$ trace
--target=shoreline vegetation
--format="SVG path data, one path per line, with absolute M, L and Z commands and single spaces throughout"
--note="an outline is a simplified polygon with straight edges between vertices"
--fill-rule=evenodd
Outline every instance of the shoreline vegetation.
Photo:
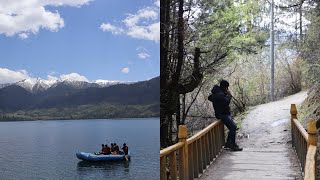
M 48 120 L 70 120 L 93 119 L 109 119 L 132 118 L 141 118 L 160 117 L 159 104 L 143 105 L 126 105 L 104 104 L 97 105 L 83 105 L 78 107 L 56 108 L 43 109 L 25 110 L 21 110 L 13 112 L 0 112 L 0 122 L 21 121 Z
M 129 120 L 144 119 L 150 119 L 152 122 L 153 118 L 159 118 L 160 120 L 160 116 L 156 116 L 154 117 L 136 117 L 120 118 L 95 118 L 79 119 L 35 119 L 31 120 L 33 119 L 25 120 L 0 120 L 0 124 L 2 122 L 18 122 L 35 121 L 70 121 L 87 120 L 117 120 L 121 121 L 122 120 L 126 120 L 131 119 Z

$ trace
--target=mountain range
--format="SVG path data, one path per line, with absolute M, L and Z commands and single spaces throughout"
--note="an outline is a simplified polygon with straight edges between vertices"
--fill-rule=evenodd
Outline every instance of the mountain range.
M 87 118 L 144 117 L 159 116 L 160 92 L 160 78 L 157 77 L 146 81 L 136 82 L 130 82 L 110 81 L 100 80 L 92 82 L 81 81 L 61 80 L 51 81 L 39 79 L 35 80 L 24 80 L 10 84 L 0 84 L 0 120 L 48 119 L 54 119 Z
M 32 93 L 38 93 L 46 90 L 50 88 L 54 88 L 54 87 L 59 85 L 60 84 L 65 84 L 74 88 L 79 89 L 83 89 L 91 87 L 107 87 L 112 85 L 121 84 L 129 84 L 134 82 L 113 81 L 105 80 L 96 80 L 92 82 L 80 81 L 67 79 L 67 80 L 58 79 L 52 80 L 46 80 L 38 78 L 36 79 L 25 79 L 14 83 L 10 83 L 0 84 L 0 89 L 11 85 L 15 85 L 19 86 Z

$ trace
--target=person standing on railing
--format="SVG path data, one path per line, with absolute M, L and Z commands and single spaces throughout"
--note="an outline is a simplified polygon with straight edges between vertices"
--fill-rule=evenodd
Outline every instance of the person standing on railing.
M 207 98 L 212 102 L 214 109 L 216 118 L 221 119 L 225 126 L 226 125 L 229 130 L 229 131 L 226 144 L 225 143 L 225 148 L 230 149 L 233 151 L 242 151 L 243 149 L 238 146 L 235 141 L 236 141 L 236 133 L 237 127 L 233 120 L 231 116 L 230 110 L 230 106 L 229 106 L 232 96 L 228 88 L 229 86 L 229 82 L 225 80 L 220 81 L 220 86 L 216 85 L 211 90 L 212 94 Z

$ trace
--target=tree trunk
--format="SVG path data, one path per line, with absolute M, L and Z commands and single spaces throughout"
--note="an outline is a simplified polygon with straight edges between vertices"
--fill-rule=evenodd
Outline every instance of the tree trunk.
M 201 53 L 199 48 L 195 48 L 194 61 L 193 73 L 181 82 L 179 86 L 179 93 L 181 94 L 185 94 L 193 91 L 201 82 L 203 78 L 203 74 L 200 71 L 200 53 Z
M 183 15 L 183 6 L 184 0 L 179 0 L 178 21 L 178 34 L 177 32 L 178 40 L 178 49 L 177 62 L 175 68 L 175 70 L 172 75 L 171 82 L 169 76 L 166 69 L 161 69 L 161 72 L 164 72 L 166 77 L 163 77 L 163 84 L 161 84 L 160 113 L 161 113 L 160 117 L 161 125 L 160 129 L 161 137 L 160 139 L 161 147 L 165 147 L 168 146 L 168 121 L 172 121 L 172 116 L 175 112 L 177 100 L 178 88 L 178 84 L 180 79 L 182 68 L 184 57 L 184 53 L 183 55 L 184 50 L 183 39 L 184 28 Z M 166 64 L 161 65 L 161 68 L 167 68 L 169 64 L 167 54 L 166 55 L 167 49 L 163 48 L 161 54 L 162 58 L 160 59 Z M 165 8 L 168 15 L 169 8 L 163 6 L 168 5 L 168 1 L 164 1 L 167 3 L 161 3 L 163 8 Z M 163 17 L 163 25 L 169 25 L 168 18 L 164 19 Z M 168 32 L 164 32 L 162 33 L 168 34 Z M 168 28 L 167 26 L 163 28 Z
M 161 71 L 160 82 L 161 87 L 160 90 L 160 132 L 161 136 L 160 137 L 160 141 L 161 147 L 166 147 L 168 144 L 167 140 L 168 136 L 168 132 L 169 120 L 170 113 L 167 108 L 167 99 L 169 95 L 168 96 L 168 91 L 166 90 L 168 86 L 168 77 L 169 79 L 168 68 L 169 63 L 168 60 L 168 47 L 169 39 L 168 28 L 170 17 L 169 18 L 170 10 L 170 1 L 168 0 L 162 0 L 160 4 L 160 22 L 161 20 L 160 27 L 160 55 L 161 53 L 160 60 L 160 73 Z

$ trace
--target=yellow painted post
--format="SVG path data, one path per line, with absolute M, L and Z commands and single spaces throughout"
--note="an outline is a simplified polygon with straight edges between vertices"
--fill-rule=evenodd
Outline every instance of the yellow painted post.
M 201 138 L 200 137 L 197 141 L 198 153 L 198 171 L 199 173 L 203 173 L 203 167 L 202 169 L 203 165 L 202 167 L 203 158 L 202 153 Z
M 206 151 L 207 165 L 210 165 L 210 149 L 209 145 L 210 147 L 209 142 L 209 133 L 208 131 L 205 135 L 206 143 Z
M 291 130 L 292 142 L 292 146 L 296 148 L 295 145 L 296 147 L 295 140 L 296 140 L 295 133 L 295 129 L 293 119 L 297 119 L 297 111 L 296 106 L 295 104 L 291 104 L 290 112 L 291 116 Z
M 297 112 L 296 105 L 295 104 L 291 104 L 290 112 L 291 116 L 291 120 L 296 119 L 297 119 Z
M 317 141 L 316 132 L 317 134 L 316 121 L 314 120 L 310 120 L 308 123 L 308 140 L 307 147 L 308 149 L 310 145 L 318 146 L 317 145 Z M 314 169 L 314 173 L 317 173 L 316 172 L 316 170 L 317 169 Z M 315 174 L 314 179 L 315 179 L 316 175 L 317 174 Z M 316 168 L 316 165 L 315 163 L 315 166 L 313 167 Z M 315 162 L 316 163 L 316 159 L 315 158 Z
M 219 124 L 216 128 L 216 132 L 215 132 L 217 144 L 215 145 L 217 145 L 216 148 L 217 156 L 219 154 L 221 146 L 221 131 L 220 133 L 221 124 Z
M 209 142 L 209 150 L 210 158 L 210 162 L 213 161 L 213 150 L 212 135 L 212 129 L 208 132 Z
M 316 170 L 317 152 L 317 147 L 312 145 L 310 146 L 309 146 L 307 155 L 306 159 L 307 159 L 304 171 L 304 180 L 316 180 L 316 174 L 317 168 Z
M 206 152 L 205 141 L 204 136 L 200 136 L 202 137 L 200 138 L 201 140 L 202 152 L 202 156 L 203 160 L 202 163 L 202 167 L 205 171 L 206 167 Z
M 217 149 L 218 143 L 216 137 L 216 132 L 215 134 L 216 130 L 216 127 L 214 127 L 212 133 L 212 137 L 213 151 L 213 158 L 215 158 L 216 157 L 218 153 L 217 154 Z
M 189 180 L 193 180 L 194 178 L 194 168 L 193 164 L 194 166 L 193 153 L 193 143 L 192 143 L 188 145 L 188 160 L 189 158 L 188 165 L 189 165 L 188 167 L 189 171 L 188 169 L 189 172 L 188 174 L 189 176 Z
M 317 155 L 316 150 L 315 150 L 313 155 L 309 156 L 309 157 L 307 156 L 309 162 L 309 166 L 307 166 L 307 163 L 305 167 L 306 167 L 305 172 L 308 171 L 305 177 L 305 179 L 314 179 L 318 176 L 316 176 L 317 169 L 316 171 L 317 163 Z M 310 120 L 308 123 L 308 143 L 307 145 L 309 151 L 309 147 L 311 145 L 314 145 L 310 147 L 318 147 L 317 146 L 317 141 L 316 132 L 317 134 L 316 121 L 314 120 Z M 311 170 L 310 172 L 310 168 L 313 168 L 312 172 Z M 312 164 L 312 162 L 314 163 L 313 165 L 310 165 L 310 163 Z M 310 148 L 311 149 L 313 148 Z
M 160 180 L 167 180 L 167 176 L 165 175 L 167 175 L 166 166 L 166 156 L 164 156 L 160 158 Z
M 179 128 L 178 134 L 179 142 L 183 142 L 184 144 L 180 150 L 179 148 L 179 179 L 183 180 L 187 180 L 188 178 L 188 172 L 189 174 L 188 167 L 188 152 L 187 135 L 187 129 L 186 125 L 180 125 Z
M 194 177 L 197 178 L 199 177 L 199 170 L 198 166 L 199 162 L 197 161 L 199 161 L 198 154 L 198 148 L 197 141 L 196 141 L 194 142 L 193 143 L 193 159 L 194 167 L 193 165 L 194 169 Z
M 221 135 L 221 144 L 219 148 L 219 152 L 221 152 L 221 150 L 225 143 L 225 134 L 224 125 L 220 119 L 220 125 L 221 131 L 220 129 Z
M 314 120 L 310 120 L 308 123 L 308 146 L 307 146 L 308 148 L 310 144 L 311 145 L 317 146 L 317 139 L 316 135 L 317 131 L 316 126 L 316 121 Z
M 176 151 L 172 151 L 174 152 L 170 153 L 169 159 L 170 161 L 170 174 L 171 180 L 176 180 L 177 178 L 177 166 L 176 155 Z
M 208 138 L 208 134 L 207 133 L 203 135 L 204 144 L 205 154 L 206 154 L 205 157 L 205 162 L 207 168 L 207 165 L 210 165 L 209 149 L 208 146 L 209 148 Z

